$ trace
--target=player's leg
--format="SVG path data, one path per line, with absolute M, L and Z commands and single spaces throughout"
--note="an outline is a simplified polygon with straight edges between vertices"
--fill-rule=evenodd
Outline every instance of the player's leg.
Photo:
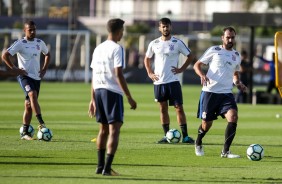
M 107 142 L 109 133 L 109 125 L 107 124 L 100 123 L 99 127 L 99 131 L 96 142 L 97 151 L 97 155 L 98 161 L 97 163 L 96 174 L 101 174 L 104 168 L 105 164 L 105 158 Z
M 116 175 L 117 173 L 112 170 L 112 164 L 114 157 L 115 154 L 117 150 L 119 142 L 120 129 L 122 125 L 122 122 L 114 122 L 109 125 L 109 133 L 107 145 L 107 154 L 104 169 L 102 174 L 105 175 Z
M 166 101 L 162 101 L 164 102 L 159 102 L 160 112 L 160 119 L 164 134 L 164 136 L 165 136 L 167 132 L 168 132 L 170 127 L 169 128 L 170 124 L 170 119 L 168 111 L 168 102 Z M 159 143 L 163 143 L 162 138 L 159 142 Z M 167 142 L 166 139 L 165 140 L 164 138 L 165 142 Z
M 228 123 L 227 124 L 225 132 L 225 137 L 224 148 L 223 148 L 221 156 L 223 157 L 232 158 L 236 158 L 240 157 L 239 155 L 231 154 L 230 149 L 230 147 L 236 134 L 237 125 L 238 117 L 237 110 L 235 109 L 229 109 L 225 115 L 225 117 Z
M 28 133 L 28 131 L 32 117 L 32 110 L 31 108 L 29 99 L 26 99 L 25 102 L 24 107 L 25 105 L 25 107 L 23 115 L 23 137 L 22 135 L 21 139 L 28 140 L 32 140 L 31 134 L 30 136 Z
M 167 103 L 168 98 L 167 94 L 168 88 L 168 84 L 163 84 L 159 85 L 154 85 L 154 89 L 155 101 L 158 102 L 159 102 L 160 114 L 160 121 L 163 129 L 164 135 L 164 137 L 156 143 L 168 143 L 165 137 L 166 133 L 169 129 L 170 121 L 170 119 L 168 111 L 168 101 Z
M 197 156 L 203 156 L 204 154 L 204 152 L 202 144 L 202 140 L 211 127 L 212 127 L 213 121 L 217 119 L 217 117 L 216 113 L 218 104 L 220 100 L 218 99 L 218 95 L 210 92 L 206 92 L 202 91 L 201 93 L 199 102 L 198 107 L 197 117 L 200 119 L 201 119 L 201 123 L 198 129 L 198 133 L 197 138 L 195 144 L 195 152 Z
M 189 137 L 188 134 L 188 130 L 187 126 L 186 117 L 183 107 L 183 105 L 175 105 L 176 115 L 177 117 L 177 121 L 180 127 L 182 134 L 182 138 L 183 136 L 182 142 L 185 143 L 194 144 L 195 140 L 194 142 L 193 138 Z
M 202 139 L 204 138 L 206 134 L 212 126 L 213 122 L 214 121 L 208 121 L 202 120 L 202 121 L 198 129 L 198 133 L 197 138 L 195 142 L 195 154 L 198 156 L 202 156 L 204 155 L 204 151 L 202 143 Z

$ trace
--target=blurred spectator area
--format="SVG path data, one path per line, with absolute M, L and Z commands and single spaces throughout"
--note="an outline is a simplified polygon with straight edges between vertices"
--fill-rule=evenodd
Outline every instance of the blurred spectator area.
M 69 13 L 69 11 L 70 11 L 68 6 L 58 7 L 54 6 L 50 6 L 49 9 L 49 14 L 48 12 L 49 18 L 67 18 Z

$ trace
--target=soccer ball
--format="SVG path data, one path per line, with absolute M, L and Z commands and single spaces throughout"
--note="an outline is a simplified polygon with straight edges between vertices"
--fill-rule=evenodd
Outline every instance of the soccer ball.
M 33 136 L 35 132 L 34 129 L 30 124 L 27 132 L 27 136 L 28 134 L 30 137 L 34 137 Z M 23 127 L 22 125 L 19 130 L 20 136 L 23 137 L 24 136 Z
M 181 137 L 181 133 L 176 129 L 170 129 L 166 134 L 166 138 L 169 143 L 177 143 L 179 142 Z
M 264 156 L 264 149 L 261 145 L 257 144 L 252 144 L 248 147 L 247 152 L 247 158 L 253 161 L 257 161 L 261 160 Z
M 48 141 L 52 141 L 51 140 L 53 136 L 53 134 L 51 130 L 47 128 L 43 128 L 39 130 L 37 134 L 38 141 L 39 140 Z

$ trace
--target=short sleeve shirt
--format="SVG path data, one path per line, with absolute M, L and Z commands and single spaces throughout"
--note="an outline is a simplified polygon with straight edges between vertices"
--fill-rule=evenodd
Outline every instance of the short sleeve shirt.
M 92 69 L 92 77 L 93 75 L 92 82 L 94 91 L 96 89 L 103 88 L 119 94 L 123 95 L 123 92 L 117 81 L 117 78 L 115 74 L 115 68 L 124 66 L 124 52 L 122 46 L 110 40 L 106 40 L 95 48 L 95 49 L 92 56 L 92 61 L 90 66 Z
M 42 39 L 34 38 L 33 42 L 28 40 L 24 38 L 17 41 L 7 49 L 7 50 L 12 56 L 16 54 L 17 54 L 18 63 L 18 67 L 25 70 L 28 74 L 28 76 L 36 80 L 40 80 L 39 74 L 40 68 L 40 56 L 42 52 L 45 56 L 48 52 L 48 48 Z
M 203 86 L 202 90 L 204 91 L 218 93 L 230 93 L 232 92 L 233 84 L 233 76 L 236 71 L 240 71 L 241 56 L 240 55 L 237 51 L 233 49 L 230 51 L 225 49 L 221 46 L 212 46 L 201 56 L 199 60 L 203 63 L 207 65 L 209 65 L 209 67 L 208 71 L 206 75 L 209 79 L 210 82 L 205 86 Z
M 180 40 L 172 36 L 170 40 L 163 41 L 160 37 L 150 42 L 146 54 L 147 57 L 150 58 L 155 54 L 154 63 L 154 73 L 159 76 L 159 80 L 154 82 L 154 84 L 163 84 L 172 82 L 177 81 L 179 81 L 178 75 L 173 74 L 171 70 L 173 66 L 174 67 L 177 67 L 179 60 L 179 55 L 182 54 L 187 57 L 191 52 L 189 48 Z

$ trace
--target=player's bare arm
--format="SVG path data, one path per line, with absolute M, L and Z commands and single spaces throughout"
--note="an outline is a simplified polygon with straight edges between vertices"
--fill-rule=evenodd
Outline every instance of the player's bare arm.
M 194 67 L 193 67 L 196 73 L 200 78 L 201 80 L 201 84 L 205 86 L 205 84 L 206 86 L 208 82 L 209 84 L 209 78 L 203 73 L 202 69 L 202 65 L 204 65 L 201 61 L 197 61 L 194 65 Z
M 96 116 L 96 112 L 95 97 L 95 91 L 93 87 L 93 83 L 91 86 L 91 91 L 90 95 L 91 93 L 91 98 L 90 100 L 88 114 L 90 118 L 92 118 Z M 92 80 L 93 82 L 93 79 Z
M 234 74 L 233 78 L 234 84 L 238 89 L 244 92 L 247 92 L 248 88 L 241 82 L 239 77 L 239 73 L 237 70 Z
M 127 98 L 128 102 L 131 107 L 131 109 L 135 110 L 137 108 L 137 104 L 133 98 L 132 97 L 129 90 L 125 79 L 123 74 L 122 67 L 116 67 L 115 69 L 115 73 L 118 81 L 117 81 L 120 86 L 125 94 Z
M 150 79 L 151 77 L 152 81 L 157 81 L 159 80 L 159 76 L 154 73 L 151 67 L 150 61 L 151 63 L 150 57 L 149 59 L 146 55 L 144 59 L 144 64 L 148 75 Z
M 39 72 L 40 74 L 40 78 L 43 78 L 46 73 L 48 66 L 50 62 L 50 52 L 46 54 L 45 57 L 44 64 L 42 68 Z
M 26 71 L 22 69 L 20 69 L 14 65 L 10 59 L 10 57 L 12 57 L 10 53 L 7 51 L 5 51 L 2 55 L 2 59 L 11 70 L 12 68 L 12 72 L 17 74 L 18 75 L 28 75 Z

